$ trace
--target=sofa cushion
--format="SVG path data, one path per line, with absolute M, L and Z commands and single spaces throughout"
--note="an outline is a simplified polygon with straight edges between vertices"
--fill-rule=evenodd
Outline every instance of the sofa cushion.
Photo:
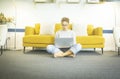
M 29 26 L 26 26 L 25 31 L 25 35 L 34 35 L 34 28 Z
M 89 24 L 87 27 L 87 31 L 88 35 L 93 35 L 94 26 Z
M 100 36 L 77 36 L 76 40 L 78 44 L 79 43 L 83 45 L 89 45 L 102 44 L 104 43 L 104 38 Z
M 24 43 L 28 43 L 41 44 L 39 43 L 44 44 L 53 44 L 54 42 L 54 36 L 52 35 L 31 35 L 23 37 L 23 41 Z
M 103 35 L 103 31 L 102 27 L 96 27 L 98 28 L 94 28 L 93 35 L 95 35 L 102 36 Z
M 35 34 L 38 35 L 39 35 L 40 31 L 40 24 L 38 23 L 39 24 L 35 24 Z

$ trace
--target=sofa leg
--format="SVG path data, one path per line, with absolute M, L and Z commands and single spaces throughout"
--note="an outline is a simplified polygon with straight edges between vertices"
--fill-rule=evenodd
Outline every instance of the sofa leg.
M 25 53 L 25 48 L 24 46 L 23 53 Z
M 94 48 L 94 53 L 96 50 L 96 48 Z
M 103 48 L 101 48 L 102 52 L 103 55 Z
M 118 56 L 119 54 L 120 50 L 119 52 L 120 48 L 119 46 L 118 49 Z
M 3 46 L 1 46 L 1 56 L 3 53 Z

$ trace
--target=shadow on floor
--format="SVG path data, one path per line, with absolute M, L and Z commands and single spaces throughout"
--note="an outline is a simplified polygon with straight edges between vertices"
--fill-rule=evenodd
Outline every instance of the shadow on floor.
M 23 54 L 35 54 L 40 55 L 38 54 L 42 55 L 40 54 L 48 55 L 50 54 L 46 52 L 48 51 L 44 50 L 28 50 Z M 86 55 L 84 56 L 93 55 L 103 55 L 99 52 L 95 51 L 81 51 L 76 55 L 84 55 L 82 56 Z

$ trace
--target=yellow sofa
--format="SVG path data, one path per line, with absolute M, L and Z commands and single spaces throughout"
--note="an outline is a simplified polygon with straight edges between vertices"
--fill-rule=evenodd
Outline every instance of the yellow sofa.
M 103 55 L 103 51 L 105 40 L 103 36 L 103 31 L 102 27 L 100 27 L 94 28 L 93 25 L 88 25 L 87 28 L 87 32 L 88 36 L 77 36 L 76 40 L 78 44 L 79 42 L 82 46 L 82 48 L 94 48 L 95 51 L 95 48 L 101 48 L 102 52 Z
M 51 35 L 47 35 L 43 34 L 45 35 L 40 34 L 40 24 L 35 24 L 35 27 L 27 26 L 26 25 L 25 32 L 25 36 L 23 37 L 23 41 L 24 51 L 25 53 L 25 47 L 34 47 L 32 48 L 36 47 L 40 47 L 45 48 L 47 45 L 54 44 L 54 35 L 56 34 Z M 102 50 L 102 55 L 103 53 L 104 44 L 105 40 L 103 36 L 102 37 L 103 33 L 103 29 L 100 27 L 94 28 L 93 25 L 88 25 L 86 30 L 87 30 L 88 35 L 86 36 L 77 36 L 76 38 L 76 42 L 81 44 L 82 46 L 82 48 L 95 48 L 93 49 L 97 48 L 101 48 Z M 62 24 L 58 23 L 56 25 L 55 23 L 55 28 L 54 30 L 55 34 L 58 30 L 62 29 L 61 25 Z M 69 29 L 73 30 L 72 29 L 72 24 L 70 24 L 69 27 Z

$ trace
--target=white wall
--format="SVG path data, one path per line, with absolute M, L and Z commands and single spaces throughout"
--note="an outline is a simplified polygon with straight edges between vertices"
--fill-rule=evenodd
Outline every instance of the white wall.
M 2 12 L 6 14 L 7 16 L 11 16 L 15 17 L 16 21 L 16 27 L 19 28 L 25 28 L 25 26 L 29 25 L 34 26 L 35 23 L 41 23 L 41 34 L 52 34 L 53 32 L 54 24 L 61 21 L 60 20 L 60 19 L 65 16 L 70 18 L 71 22 L 72 23 L 78 26 L 74 26 L 74 30 L 76 31 L 77 35 L 86 35 L 86 28 L 87 24 L 94 24 L 96 28 L 98 26 L 100 26 L 104 28 L 102 29 L 108 30 L 112 30 L 115 25 L 115 10 L 116 10 L 117 16 L 117 21 L 116 25 L 118 26 L 120 25 L 119 20 L 120 22 L 120 17 L 118 17 L 120 12 L 120 4 L 107 3 L 99 4 L 86 4 L 85 1 L 87 0 L 80 0 L 82 1 L 78 4 L 69 4 L 63 3 L 60 4 L 57 2 L 62 1 L 60 0 L 53 4 L 34 4 L 33 0 L 15 0 L 15 3 L 14 0 L 0 0 L 0 12 Z M 114 50 L 114 42 L 112 34 L 104 34 L 105 40 L 106 38 L 105 46 L 105 50 Z M 17 49 L 21 49 L 22 47 L 22 38 L 24 35 L 24 33 L 17 33 L 17 45 L 16 43 Z M 10 39 L 8 42 L 8 46 L 9 48 L 13 48 L 14 46 L 14 33 L 10 33 L 7 35 L 11 38 Z M 14 28 L 14 26 L 12 23 L 9 27 Z M 117 8 L 117 9 L 114 8 L 114 6 Z M 45 29 L 48 28 L 50 29 Z M 62 0 L 63 1 L 65 0 Z

